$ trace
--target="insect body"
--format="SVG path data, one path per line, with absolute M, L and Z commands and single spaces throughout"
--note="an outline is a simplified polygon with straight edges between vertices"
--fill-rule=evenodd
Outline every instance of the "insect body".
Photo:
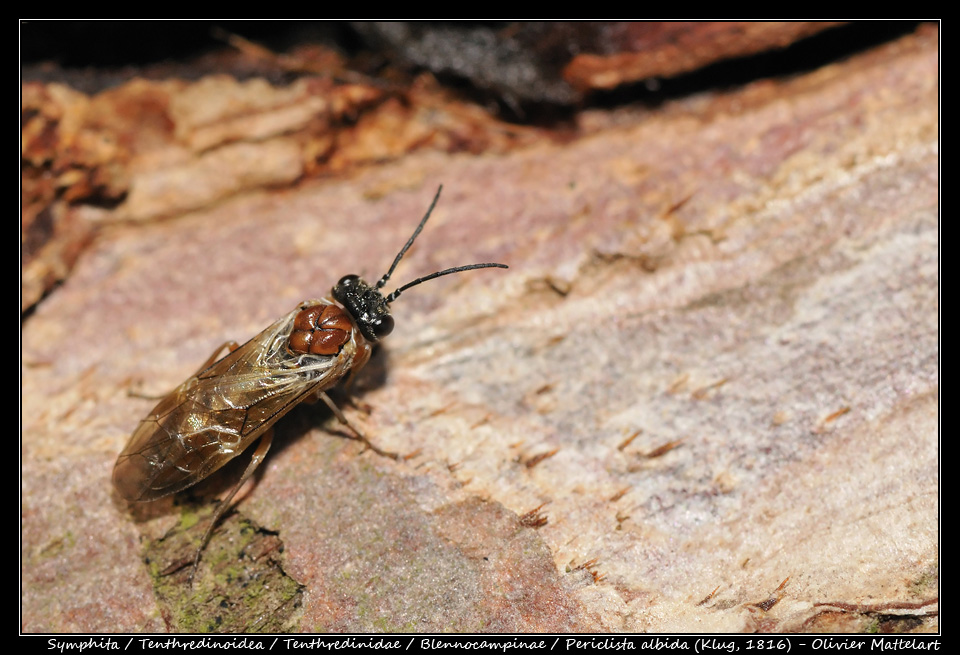
M 320 399 L 369 447 L 381 455 L 397 457 L 372 445 L 363 434 L 352 427 L 325 392 L 346 377 L 350 379 L 368 362 L 373 345 L 392 331 L 394 322 L 388 307 L 404 290 L 430 279 L 470 269 L 508 266 L 494 262 L 449 268 L 415 280 L 384 296 L 380 291 L 422 229 L 439 199 L 442 186 L 416 229 L 387 272 L 373 287 L 354 274 L 343 277 L 332 290 L 332 297 L 306 301 L 245 344 L 227 343 L 230 353 L 214 362 L 222 346 L 196 374 L 164 398 L 140 424 L 114 466 L 113 483 L 122 497 L 131 501 L 151 501 L 190 487 L 225 465 L 259 438 L 260 443 L 238 484 L 216 511 L 196 556 L 194 570 L 209 535 L 235 494 L 262 461 L 271 444 L 273 424 L 302 401 Z

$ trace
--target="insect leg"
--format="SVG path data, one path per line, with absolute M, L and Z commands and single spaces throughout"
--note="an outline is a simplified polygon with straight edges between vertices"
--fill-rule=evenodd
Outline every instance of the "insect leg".
M 190 378 L 194 378 L 211 366 L 214 362 L 218 360 L 221 352 L 226 348 L 231 352 L 239 348 L 239 344 L 235 341 L 227 341 L 216 349 L 210 357 L 205 362 Z M 128 396 L 133 397 L 151 400 L 161 400 L 169 394 L 161 394 L 157 395 L 145 394 L 138 391 L 128 390 Z
M 321 391 L 316 394 L 331 410 L 337 418 L 339 422 L 351 430 L 356 435 L 356 439 L 360 440 L 369 448 L 378 454 L 387 457 L 397 460 L 401 459 L 399 454 L 380 449 L 371 442 L 357 429 L 347 420 L 345 416 L 333 401 L 329 397 L 326 393 Z
M 233 497 L 252 475 L 264 459 L 271 445 L 273 437 L 272 427 L 263 434 L 251 460 L 238 483 L 220 504 L 215 512 L 209 525 L 201 541 L 196 554 L 190 578 L 192 580 L 196 573 L 202 553 L 220 519 L 230 506 Z
M 204 371 L 220 358 L 220 354 L 226 347 L 232 354 L 240 345 L 235 341 L 230 340 L 225 342 L 214 351 L 209 358 L 205 361 L 194 375 L 193 377 L 195 377 Z

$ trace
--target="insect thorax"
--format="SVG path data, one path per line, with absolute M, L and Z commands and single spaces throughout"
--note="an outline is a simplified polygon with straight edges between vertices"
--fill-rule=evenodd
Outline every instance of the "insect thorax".
M 330 299 L 304 301 L 292 312 L 269 328 L 262 337 L 263 349 L 257 359 L 257 367 L 270 373 L 258 383 L 262 386 L 290 384 L 293 379 L 309 382 L 349 369 L 357 348 L 353 326 L 342 309 Z M 309 351 L 317 344 L 317 349 L 332 350 L 330 354 Z M 346 323 L 334 320 L 337 315 L 346 318 Z M 296 335 L 302 331 L 315 336 Z M 335 349 L 330 345 L 341 341 Z
M 320 305 L 307 306 L 296 315 L 288 343 L 289 350 L 294 353 L 317 355 L 335 355 L 339 353 L 344 344 L 349 341 L 353 327 L 353 323 L 346 311 L 337 305 Z

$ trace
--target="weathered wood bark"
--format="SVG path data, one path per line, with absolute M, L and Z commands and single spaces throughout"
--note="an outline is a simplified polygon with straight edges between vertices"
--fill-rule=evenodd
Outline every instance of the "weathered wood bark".
M 446 189 L 432 220 L 393 278 L 398 283 L 452 265 L 484 261 L 507 262 L 510 271 L 479 271 L 434 281 L 405 293 L 393 306 L 397 327 L 355 385 L 356 406 L 344 410 L 381 447 L 414 455 L 398 464 L 335 435 L 336 421 L 309 407 L 283 421 L 256 487 L 241 496 L 239 511 L 283 541 L 283 554 L 267 548 L 301 589 L 277 604 L 288 614 L 267 628 L 338 631 L 497 631 L 554 630 L 680 631 L 935 629 L 938 591 L 938 34 L 924 27 L 917 34 L 806 75 L 668 103 L 654 111 L 583 114 L 580 137 L 560 143 L 531 131 L 496 154 L 458 155 L 428 150 L 336 180 L 297 182 L 309 161 L 292 108 L 283 127 L 248 140 L 227 125 L 195 127 L 133 167 L 127 200 L 110 210 L 70 209 L 108 223 L 65 281 L 24 323 L 22 377 L 23 631 L 200 629 L 175 589 L 155 594 L 142 557 L 143 539 L 156 540 L 178 520 L 171 501 L 130 514 L 110 490 L 110 470 L 127 437 L 154 402 L 129 395 L 131 389 L 157 394 L 178 385 L 224 340 L 249 338 L 302 299 L 321 296 L 345 273 L 377 277 L 388 266 L 441 183 Z M 198 490 L 205 499 L 235 480 L 227 470 Z M 293 107 L 317 100 L 265 87 Z M 174 104 L 196 89 L 184 83 L 163 91 Z M 117 218 L 157 217 L 173 206 L 172 220 L 113 223 Z M 219 548 L 233 533 L 224 526 L 209 547 Z M 155 209 L 163 194 L 189 200 Z

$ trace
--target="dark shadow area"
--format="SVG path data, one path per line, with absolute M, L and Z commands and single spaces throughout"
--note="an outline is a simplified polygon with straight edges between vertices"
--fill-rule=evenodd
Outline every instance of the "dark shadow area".
M 228 35 L 238 35 L 275 53 L 285 53 L 299 46 L 320 45 L 342 55 L 348 68 L 368 77 L 384 76 L 403 86 L 401 78 L 429 68 L 404 59 L 396 50 L 365 33 L 366 26 L 342 22 L 266 21 L 25 21 L 21 23 L 22 76 L 24 81 L 61 81 L 89 94 L 120 84 L 134 77 L 195 79 L 209 74 L 224 73 L 241 79 L 259 74 L 275 84 L 288 83 L 300 75 L 268 63 L 245 60 L 226 40 Z M 918 21 L 882 22 L 858 22 L 821 32 L 782 49 L 773 49 L 751 56 L 721 61 L 684 75 L 663 79 L 651 79 L 605 91 L 591 92 L 577 104 L 575 93 L 542 94 L 541 102 L 520 98 L 518 92 L 440 68 L 430 68 L 444 84 L 473 101 L 499 113 L 503 119 L 545 125 L 566 121 L 578 107 L 611 107 L 639 102 L 654 106 L 671 99 L 703 91 L 742 85 L 758 79 L 789 76 L 808 71 L 898 38 L 917 29 Z M 466 22 L 434 25 L 448 33 L 461 30 L 467 43 L 472 32 L 509 28 Z M 561 71 L 563 62 L 556 62 L 538 83 L 562 87 Z M 503 67 L 518 64 L 503 54 Z M 420 24 L 414 32 L 428 31 L 429 27 Z M 571 24 L 571 39 L 578 34 Z

